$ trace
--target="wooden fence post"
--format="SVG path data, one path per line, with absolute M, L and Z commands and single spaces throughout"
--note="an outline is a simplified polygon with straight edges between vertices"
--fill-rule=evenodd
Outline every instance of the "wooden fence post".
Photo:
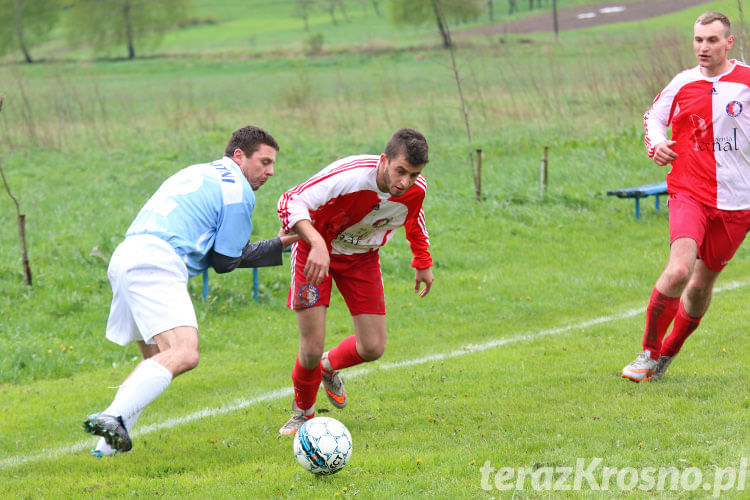
M 0 177 L 1 175 L 5 187 L 8 194 L 15 204 L 17 212 L 17 218 L 19 235 L 22 254 L 22 260 L 25 283 L 30 286 L 32 283 L 32 276 L 28 256 L 26 245 L 25 230 L 25 215 L 21 213 L 19 203 L 16 197 L 12 194 L 1 164 L 0 166 Z M 0 111 L 1 113 L 4 100 L 4 96 L 0 94 Z
M 546 191 L 548 182 L 548 148 L 549 147 L 545 146 L 543 156 L 541 161 L 540 170 L 540 194 L 544 195 Z
M 477 169 L 475 183 L 475 189 L 476 197 L 477 201 L 481 201 L 482 191 L 482 149 L 476 149 L 477 157 Z

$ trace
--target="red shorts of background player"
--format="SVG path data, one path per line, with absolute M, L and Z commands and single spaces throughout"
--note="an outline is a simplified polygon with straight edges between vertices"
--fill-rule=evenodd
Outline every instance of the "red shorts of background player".
M 695 240 L 698 245 L 698 255 L 708 268 L 716 272 L 721 271 L 731 259 L 743 241 L 750 227 L 750 210 L 727 211 L 706 206 L 698 202 L 686 193 L 678 193 L 669 195 L 669 210 L 670 244 L 679 238 L 686 237 Z
M 329 275 L 317 286 L 310 284 L 304 276 L 304 269 L 310 247 L 306 242 L 300 242 L 293 247 L 291 262 L 293 274 L 287 304 L 291 309 L 300 310 L 320 305 L 329 306 L 333 280 L 344 299 L 352 316 L 362 314 L 385 314 L 384 292 L 378 252 L 374 251 L 361 254 L 347 255 L 330 255 Z

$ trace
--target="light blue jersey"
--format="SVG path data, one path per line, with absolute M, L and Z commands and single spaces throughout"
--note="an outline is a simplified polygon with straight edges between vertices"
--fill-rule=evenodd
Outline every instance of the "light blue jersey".
M 231 158 L 226 157 L 208 164 L 200 164 L 187 167 L 168 178 L 142 208 L 125 235 L 152 234 L 168 242 L 182 259 L 187 267 L 190 277 L 199 274 L 209 267 L 208 253 L 213 247 L 216 252 L 231 257 L 241 257 L 243 247 L 248 243 L 252 230 L 252 217 L 255 201 L 254 192 L 238 166 Z

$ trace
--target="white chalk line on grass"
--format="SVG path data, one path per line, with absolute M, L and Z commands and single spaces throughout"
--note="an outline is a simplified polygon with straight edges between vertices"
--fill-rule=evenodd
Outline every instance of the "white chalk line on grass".
M 384 371 L 444 360 L 491 349 L 517 342 L 535 340 L 543 337 L 558 335 L 574 330 L 582 330 L 597 325 L 629 318 L 645 312 L 645 307 L 628 310 L 615 315 L 603 316 L 579 323 L 506 338 L 496 339 L 480 344 L 471 344 L 456 350 L 393 363 L 380 363 L 374 368 L 363 367 L 347 370 L 347 379 L 363 376 L 375 371 Z M 227 405 L 213 408 L 206 408 L 182 417 L 172 418 L 162 422 L 141 427 L 132 432 L 134 438 L 162 430 L 170 429 L 193 421 L 209 417 L 215 417 L 246 408 L 253 405 L 293 395 L 292 387 L 286 387 L 250 398 L 240 398 Z M 0 470 L 46 459 L 53 459 L 63 455 L 78 453 L 92 446 L 93 441 L 85 440 L 70 446 L 47 450 L 34 455 L 11 457 L 0 461 Z M 732 281 L 714 289 L 715 293 L 737 289 L 749 285 L 750 281 Z

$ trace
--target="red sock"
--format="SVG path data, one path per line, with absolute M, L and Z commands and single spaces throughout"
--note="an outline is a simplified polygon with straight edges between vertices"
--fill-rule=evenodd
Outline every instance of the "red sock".
M 338 346 L 328 351 L 328 359 L 333 369 L 337 370 L 353 366 L 365 362 L 356 350 L 356 335 L 351 335 L 343 340 Z
M 297 406 L 303 410 L 308 410 L 314 406 L 316 400 L 317 392 L 321 382 L 321 366 L 319 363 L 313 370 L 308 370 L 301 365 L 297 359 L 292 373 L 292 377 L 294 388 L 294 400 Z
M 680 301 L 678 310 L 671 333 L 665 340 L 661 348 L 661 355 L 672 356 L 679 352 L 684 342 L 699 325 L 702 317 L 696 318 L 690 317 L 684 309 L 684 305 Z
M 642 344 L 644 350 L 649 349 L 652 359 L 658 359 L 663 338 L 670 324 L 677 314 L 678 306 L 680 302 L 679 297 L 669 297 L 664 295 L 654 288 L 652 292 L 646 313 L 646 324 Z

